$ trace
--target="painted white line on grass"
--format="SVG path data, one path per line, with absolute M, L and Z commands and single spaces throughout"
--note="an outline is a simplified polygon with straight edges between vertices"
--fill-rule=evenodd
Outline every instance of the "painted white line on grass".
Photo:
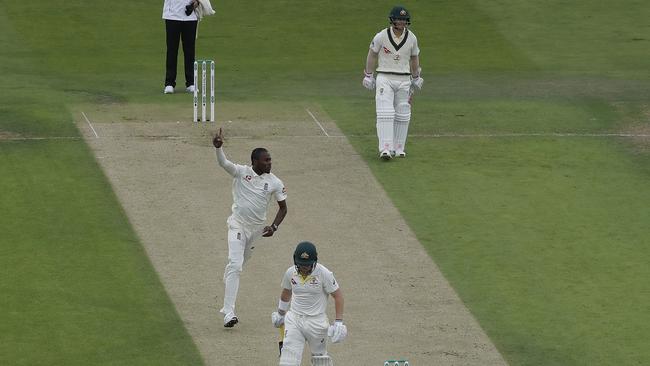
M 442 138 L 446 137 L 457 138 L 493 137 L 497 138 L 502 137 L 650 137 L 650 134 L 619 133 L 487 133 L 483 134 L 417 134 L 409 135 L 409 137 L 423 137 Z M 371 136 L 369 135 L 356 135 L 362 137 Z
M 637 138 L 650 138 L 650 134 L 616 133 L 602 133 L 604 134 L 588 133 L 581 134 L 575 133 L 510 133 L 503 134 L 417 134 L 409 135 L 409 137 L 430 138 L 479 138 L 483 137 L 494 138 L 523 137 L 567 137 L 586 138 L 593 137 L 597 138 L 606 137 Z M 140 135 L 114 136 L 103 137 L 110 139 L 143 139 L 176 140 L 204 139 L 204 136 L 179 136 L 163 135 L 159 136 L 151 135 Z M 324 138 L 328 137 L 337 138 L 362 138 L 377 137 L 373 134 L 369 135 L 356 134 L 347 136 L 345 135 L 325 135 L 319 134 L 317 135 L 274 135 L 269 138 Z M 0 141 L 19 141 L 42 140 L 73 140 L 82 139 L 81 137 L 69 136 L 51 136 L 49 137 L 0 137 Z M 231 136 L 230 139 L 259 139 L 259 137 L 253 136 Z M 97 134 L 94 135 L 98 138 Z
M 331 137 L 330 136 L 326 131 L 321 124 L 312 113 L 309 109 L 305 108 L 305 109 L 307 112 L 312 118 L 320 128 L 327 137 Z
M 6 140 L 7 141 L 29 141 L 50 140 L 78 140 L 82 138 L 80 137 L 66 136 L 54 136 L 50 137 L 16 137 L 0 138 L 0 141 Z
M 91 123 L 89 119 L 88 119 L 86 115 L 83 111 L 81 112 L 87 123 L 90 127 L 96 138 L 100 138 L 99 137 L 97 133 Z

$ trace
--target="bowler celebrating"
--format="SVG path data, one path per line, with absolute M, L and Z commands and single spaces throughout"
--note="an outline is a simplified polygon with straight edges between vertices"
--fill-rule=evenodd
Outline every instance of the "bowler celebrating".
M 216 153 L 218 164 L 233 177 L 232 192 L 233 198 L 232 213 L 228 220 L 228 263 L 225 268 L 224 275 L 225 292 L 223 306 L 220 311 L 224 316 L 224 327 L 231 328 L 239 321 L 235 313 L 235 304 L 243 265 L 250 257 L 254 248 L 253 242 L 261 236 L 270 237 L 277 231 L 287 212 L 286 197 L 286 190 L 281 180 L 271 173 L 271 155 L 265 148 L 255 148 L 251 154 L 251 166 L 235 164 L 227 159 L 222 149 L 223 141 L 223 135 L 221 127 L 213 140 L 213 144 L 216 149 Z M 273 198 L 277 202 L 279 207 L 273 222 L 266 227 L 266 215 L 268 206 Z

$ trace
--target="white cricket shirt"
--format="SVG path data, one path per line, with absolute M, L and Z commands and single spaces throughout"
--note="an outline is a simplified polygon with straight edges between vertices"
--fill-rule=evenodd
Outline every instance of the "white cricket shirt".
M 294 313 L 300 315 L 314 316 L 326 313 L 328 295 L 338 290 L 339 286 L 332 272 L 318 262 L 315 268 L 309 276 L 303 278 L 298 272 L 295 266 L 291 266 L 286 272 L 282 281 L 282 287 L 292 291 L 292 296 L 290 309 Z
M 197 16 L 196 11 L 192 12 L 189 16 L 185 14 L 185 7 L 191 3 L 191 0 L 165 0 L 163 7 L 163 13 L 162 17 L 163 19 L 183 21 L 194 21 L 199 20 Z
M 405 28 L 400 38 L 396 37 L 393 31 L 392 27 L 388 27 L 376 34 L 371 43 L 370 48 L 373 52 L 378 53 L 378 63 L 377 72 L 384 72 L 408 75 L 411 73 L 410 68 L 410 57 L 419 55 L 420 51 L 418 47 L 416 36 L 412 32 Z
M 273 198 L 277 201 L 284 201 L 287 197 L 286 190 L 281 180 L 271 173 L 259 175 L 255 173 L 251 166 L 235 164 L 227 160 L 221 148 L 215 150 L 219 164 L 233 177 L 232 192 L 233 197 L 232 216 L 239 223 L 245 225 L 264 225 L 266 221 L 266 215 L 269 204 Z

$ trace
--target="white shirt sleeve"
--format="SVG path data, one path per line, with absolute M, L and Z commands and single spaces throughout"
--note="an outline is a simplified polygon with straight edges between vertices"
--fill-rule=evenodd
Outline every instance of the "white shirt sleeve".
M 286 189 L 283 183 L 280 179 L 277 179 L 276 190 L 275 188 L 274 195 L 277 202 L 286 200 L 287 196 Z
M 237 165 L 228 160 L 225 155 L 222 148 L 216 148 L 216 153 L 218 164 L 232 176 L 235 177 L 239 174 L 238 173 Z
M 417 39 L 413 33 L 411 31 L 410 34 L 413 38 L 413 45 L 411 49 L 411 56 L 418 56 L 420 52 L 420 50 L 418 46 Z
M 334 292 L 339 289 L 339 285 L 331 271 L 324 271 L 323 276 L 324 281 L 323 286 L 325 291 L 329 294 L 333 293 Z
M 291 278 L 293 273 L 293 266 L 286 271 L 282 281 L 281 285 L 283 289 L 292 290 L 291 282 Z
M 381 48 L 382 44 L 381 43 L 381 36 L 382 32 L 380 32 L 376 34 L 371 42 L 369 47 L 373 52 L 378 53 Z

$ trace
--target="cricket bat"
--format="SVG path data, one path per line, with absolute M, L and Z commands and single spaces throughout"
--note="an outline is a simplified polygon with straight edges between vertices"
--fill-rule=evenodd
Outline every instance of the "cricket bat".
M 279 349 L 280 355 L 282 350 L 283 344 L 284 335 L 285 331 L 285 327 L 283 323 L 278 329 L 279 331 L 279 339 L 278 346 L 279 344 Z

